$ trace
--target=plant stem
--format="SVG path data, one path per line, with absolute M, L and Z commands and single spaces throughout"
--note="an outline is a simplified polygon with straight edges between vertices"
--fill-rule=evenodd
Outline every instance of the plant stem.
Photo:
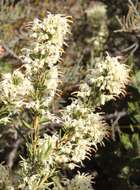
M 39 115 L 36 115 L 34 120 L 33 123 L 33 127 L 34 131 L 32 140 L 33 152 L 33 156 L 35 156 L 37 152 L 35 151 L 37 151 L 37 147 L 39 136 Z

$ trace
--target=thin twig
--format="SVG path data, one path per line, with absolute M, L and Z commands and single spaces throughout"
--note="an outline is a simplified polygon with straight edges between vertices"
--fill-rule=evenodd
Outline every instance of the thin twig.
M 118 122 L 122 117 L 129 115 L 129 113 L 125 111 L 121 111 L 121 112 L 116 111 L 112 114 L 109 114 L 105 116 L 106 119 L 111 121 L 112 127 L 112 138 L 115 142 L 115 132 L 117 131 L 119 135 L 120 133 L 121 132 L 119 127 Z

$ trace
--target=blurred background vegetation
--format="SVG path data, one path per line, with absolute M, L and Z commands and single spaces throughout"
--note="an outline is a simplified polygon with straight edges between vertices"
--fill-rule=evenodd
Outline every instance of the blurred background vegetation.
M 91 173 L 95 176 L 95 181 L 94 188 L 98 190 L 140 190 L 140 49 L 139 45 L 140 41 L 140 3 L 136 0 L 99 0 L 97 1 L 91 0 L 8 0 L 0 0 L 0 72 L 7 72 L 19 67 L 23 64 L 20 58 L 20 49 L 29 44 L 28 35 L 28 23 L 36 17 L 44 18 L 47 12 L 66 14 L 73 17 L 72 33 L 63 57 L 63 62 L 60 69 L 64 73 L 63 82 L 59 87 L 62 92 L 60 97 L 56 99 L 52 108 L 55 113 L 58 109 L 70 103 L 71 93 L 77 90 L 79 81 L 83 80 L 86 74 L 87 69 L 93 68 L 96 61 L 98 60 L 108 52 L 114 56 L 118 56 L 121 61 L 129 65 L 130 69 L 131 81 L 127 87 L 127 92 L 125 97 L 122 96 L 118 99 L 108 102 L 102 107 L 98 111 L 104 112 L 106 120 L 110 126 L 111 132 L 110 139 L 105 142 L 105 147 L 99 147 L 97 154 L 93 156 L 92 161 L 85 160 L 84 167 L 80 170 Z M 17 147 L 17 141 L 18 131 L 10 127 L 6 129 L 1 127 L 0 132 L 0 161 L 5 163 L 14 169 L 18 161 L 18 157 L 13 159 L 11 156 L 14 150 L 24 155 L 23 147 Z

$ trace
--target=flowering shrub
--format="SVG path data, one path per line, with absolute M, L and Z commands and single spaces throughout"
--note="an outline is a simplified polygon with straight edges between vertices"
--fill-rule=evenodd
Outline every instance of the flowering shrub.
M 67 34 L 70 33 L 70 28 L 71 18 L 56 14 L 57 15 L 50 14 L 42 20 L 36 19 L 31 24 L 30 37 L 32 44 L 27 48 L 23 49 L 22 59 L 25 64 L 20 68 L 11 73 L 3 74 L 0 85 L 1 97 L 0 96 L 1 114 L 0 123 L 4 125 L 8 125 L 26 128 L 27 132 L 26 145 L 27 155 L 22 157 L 12 185 L 6 187 L 7 189 L 42 190 L 48 189 L 59 190 L 65 189 L 72 190 L 88 190 L 92 189 L 93 178 L 91 175 L 78 173 L 73 179 L 65 179 L 67 178 L 62 171 L 74 169 L 75 167 L 80 166 L 85 158 L 89 158 L 92 153 L 97 150 L 98 144 L 103 144 L 103 139 L 108 137 L 109 132 L 108 127 L 103 118 L 100 114 L 96 112 L 95 108 L 101 105 L 120 94 L 124 94 L 124 90 L 125 86 L 128 82 L 129 76 L 129 70 L 124 64 L 120 64 L 117 58 L 114 58 L 107 55 L 105 59 L 95 65 L 95 68 L 91 69 L 85 80 L 80 85 L 79 90 L 76 94 L 76 98 L 72 99 L 72 103 L 68 105 L 57 115 L 51 113 L 50 107 L 57 93 L 57 89 L 60 78 L 59 64 L 61 61 L 61 57 Z M 53 124 L 57 127 L 50 131 L 48 126 Z M 42 133 L 43 126 L 48 127 L 44 133 Z

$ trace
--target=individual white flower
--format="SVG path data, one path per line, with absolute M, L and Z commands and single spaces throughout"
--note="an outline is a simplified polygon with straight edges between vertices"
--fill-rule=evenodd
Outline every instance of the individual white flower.
M 49 97 L 52 97 L 50 98 L 54 97 L 54 96 L 56 92 L 56 90 L 58 86 L 59 80 L 58 68 L 59 67 L 55 66 L 53 67 L 49 70 L 48 70 L 46 82 L 45 80 L 46 90 L 48 93 Z
M 34 175 L 33 175 L 29 177 L 26 179 L 25 180 L 25 184 L 28 184 L 28 189 L 31 190 L 35 189 L 38 185 L 39 184 L 40 176 L 36 174 Z
M 0 124 L 8 125 L 6 124 L 10 123 L 10 119 L 9 116 L 5 117 L 4 117 L 0 119 Z
M 86 157 L 87 159 L 87 156 L 90 151 L 90 144 L 91 146 L 90 142 L 89 142 L 85 139 L 79 139 L 79 142 L 78 140 L 77 144 L 73 150 L 72 156 L 70 161 L 75 163 L 79 163 L 85 159 Z
M 66 187 L 67 187 L 68 190 L 93 190 L 92 185 L 92 181 L 93 177 L 91 175 L 85 174 L 80 174 L 80 173 L 76 175 L 72 180 L 68 180 L 67 183 Z
M 84 83 L 80 85 L 80 89 L 77 94 L 78 97 L 81 97 L 85 99 L 85 98 L 90 96 L 91 90 L 90 86 L 86 83 Z

